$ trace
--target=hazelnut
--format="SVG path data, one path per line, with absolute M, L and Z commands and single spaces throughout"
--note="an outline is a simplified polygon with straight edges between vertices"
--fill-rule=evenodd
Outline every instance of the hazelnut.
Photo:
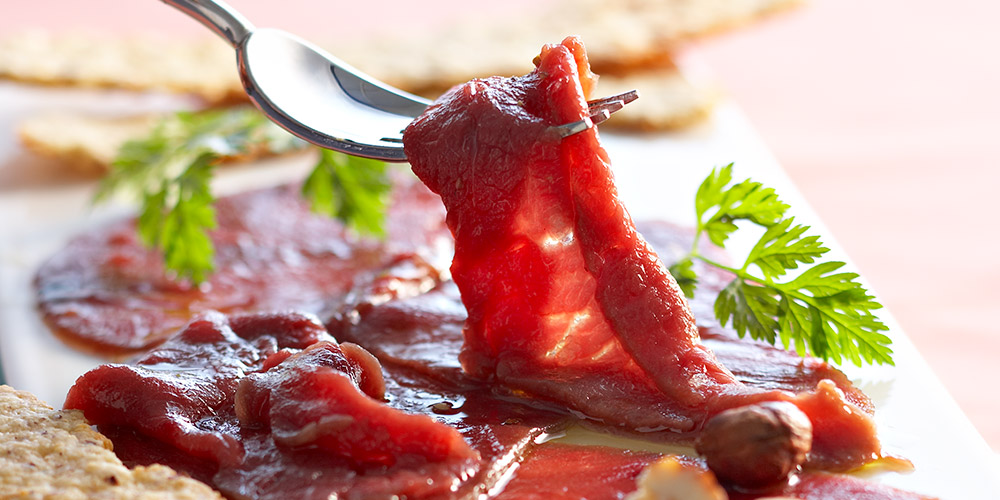
M 746 489 L 759 489 L 787 480 L 788 476 L 804 462 L 812 444 L 812 425 L 807 416 L 793 404 L 788 402 L 766 402 L 727 410 L 709 419 L 696 443 L 696 450 L 705 457 L 709 467 L 721 481 Z

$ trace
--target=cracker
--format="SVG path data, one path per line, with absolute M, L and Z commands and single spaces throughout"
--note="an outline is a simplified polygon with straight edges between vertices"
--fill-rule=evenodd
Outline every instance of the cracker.
M 233 50 L 221 40 L 212 38 L 193 40 L 183 40 L 143 36 L 135 36 L 126 38 L 106 37 L 83 33 L 64 33 L 56 34 L 36 31 L 19 33 L 0 38 L 0 78 L 37 84 L 70 85 L 85 87 L 107 87 L 137 90 L 155 90 L 194 94 L 212 103 L 246 100 L 239 80 Z
M 410 37 L 405 40 L 382 38 L 334 48 L 333 52 L 364 71 L 397 87 L 429 97 L 438 95 L 452 86 L 474 78 L 492 75 L 510 76 L 524 74 L 532 70 L 531 59 L 524 54 L 535 54 L 543 44 L 556 42 L 569 34 L 580 35 L 586 46 L 592 69 L 601 76 L 597 94 L 607 95 L 638 88 L 642 98 L 614 115 L 606 126 L 644 130 L 666 130 L 686 127 L 709 115 L 718 94 L 713 88 L 692 83 L 675 64 L 672 54 L 683 43 L 697 37 L 747 23 L 767 14 L 797 5 L 798 0 L 559 0 L 547 9 L 504 22 L 481 20 L 450 25 L 421 37 Z
M 531 58 L 543 44 L 557 42 L 569 34 L 579 35 L 585 43 L 593 70 L 600 75 L 622 75 L 638 70 L 672 66 L 671 54 L 680 44 L 693 38 L 749 22 L 766 14 L 798 4 L 798 0 L 559 0 L 547 8 L 501 22 L 490 19 L 471 20 L 445 26 L 431 33 L 399 39 L 385 37 L 332 47 L 333 53 L 359 68 L 397 87 L 421 94 L 429 95 L 470 79 L 491 75 L 512 76 L 526 73 L 532 69 Z
M 64 163 L 83 173 L 92 174 L 100 174 L 107 171 L 121 146 L 129 140 L 145 137 L 152 131 L 160 116 L 155 114 L 121 117 L 107 117 L 62 113 L 41 115 L 29 118 L 19 124 L 18 133 L 23 144 L 30 150 L 41 156 L 51 158 Z
M 674 130 L 688 127 L 705 119 L 710 115 L 719 94 L 711 85 L 695 85 L 679 71 L 672 68 L 655 68 L 649 70 L 637 71 L 624 76 L 602 76 L 598 81 L 595 95 L 600 96 L 613 95 L 635 89 L 639 91 L 640 98 L 612 115 L 610 119 L 600 126 L 622 129 L 643 131 Z
M 26 119 L 19 124 L 18 131 L 22 143 L 30 150 L 40 155 L 66 164 L 85 174 L 101 174 L 109 170 L 120 149 L 128 140 L 147 138 L 162 120 L 171 118 L 170 114 L 154 113 L 131 116 L 102 116 L 67 113 L 40 115 Z M 251 161 L 260 158 L 292 153 L 305 149 L 305 143 L 280 130 L 276 125 L 265 122 L 271 129 L 266 136 L 248 146 L 247 150 L 218 158 L 219 164 L 227 164 Z M 244 108 L 229 108 L 203 111 L 202 113 L 245 113 Z
M 570 33 L 580 35 L 585 42 L 593 70 L 604 77 L 606 83 L 601 93 L 611 93 L 611 89 L 640 88 L 643 97 L 608 121 L 609 126 L 644 129 L 667 129 L 684 127 L 709 114 L 714 99 L 712 93 L 689 82 L 674 66 L 672 55 L 685 41 L 753 21 L 769 13 L 797 5 L 801 0 L 557 0 L 508 19 L 468 19 L 401 39 L 384 36 L 326 45 L 329 52 L 395 87 L 432 98 L 458 83 L 489 75 L 514 76 L 531 71 L 531 59 L 543 44 L 557 42 Z M 100 86 L 193 93 L 211 104 L 246 100 L 237 75 L 232 48 L 218 39 L 183 40 L 134 37 L 125 40 L 68 34 L 24 33 L 0 39 L 0 77 L 38 83 Z M 77 164 L 85 165 L 91 158 L 83 154 Z
M 602 127 L 646 131 L 682 129 L 698 122 L 709 116 L 719 95 L 717 89 L 706 83 L 695 84 L 669 60 L 662 60 L 653 65 L 634 69 L 624 74 L 600 74 L 594 97 L 613 95 L 635 89 L 639 91 L 640 98 L 614 114 Z M 430 63 L 440 65 L 442 75 L 451 74 L 453 80 L 442 80 L 438 82 L 422 82 L 420 86 L 433 85 L 409 89 L 431 96 L 439 95 L 453 85 L 472 77 L 464 73 L 470 66 L 453 66 L 450 71 L 446 67 L 450 64 L 447 57 L 432 58 Z M 402 88 L 417 84 L 404 78 L 412 73 L 402 70 L 397 78 L 390 70 L 382 73 L 388 82 Z M 507 71 L 493 71 L 503 75 L 525 74 L 531 68 L 516 68 L 525 58 L 511 58 L 506 62 Z M 378 73 L 379 69 L 373 67 L 372 74 Z M 483 71 L 490 71 L 489 66 L 484 66 Z M 413 58 L 400 58 L 412 62 Z
M 0 497 L 4 498 L 119 499 L 222 499 L 220 495 L 205 484 L 179 474 L 167 467 L 158 465 L 129 469 L 113 454 L 111 441 L 90 427 L 79 410 L 55 410 L 28 393 L 15 390 L 5 385 L 0 387 L 0 441 L 3 445 L 0 454 Z

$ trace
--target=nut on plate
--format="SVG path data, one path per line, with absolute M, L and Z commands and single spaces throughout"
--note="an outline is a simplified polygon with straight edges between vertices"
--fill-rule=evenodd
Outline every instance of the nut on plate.
M 722 411 L 708 421 L 696 444 L 696 450 L 705 457 L 708 465 L 720 481 L 745 489 L 763 488 L 786 480 L 805 460 L 812 444 L 812 425 L 807 416 L 793 404 L 788 402 L 766 402 Z

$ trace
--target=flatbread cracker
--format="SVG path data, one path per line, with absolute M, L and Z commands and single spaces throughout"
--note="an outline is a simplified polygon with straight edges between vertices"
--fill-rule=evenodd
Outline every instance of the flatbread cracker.
M 608 122 L 609 126 L 644 129 L 667 129 L 683 127 L 710 113 L 713 94 L 690 83 L 674 66 L 671 55 L 684 41 L 753 21 L 765 15 L 797 5 L 801 0 L 557 0 L 507 20 L 473 19 L 402 39 L 385 37 L 325 45 L 329 52 L 396 87 L 432 98 L 456 84 L 487 75 L 513 76 L 531 71 L 531 57 L 543 44 L 556 42 L 570 34 L 582 35 L 594 70 L 609 82 L 601 92 L 609 93 L 611 88 L 640 88 L 643 97 Z M 232 49 L 219 39 L 181 40 L 133 36 L 126 40 L 81 35 L 24 33 L 0 39 L 0 77 L 37 83 L 99 86 L 192 93 L 213 105 L 246 100 L 237 76 Z
M 108 171 L 122 146 L 129 140 L 147 138 L 160 121 L 171 116 L 162 112 L 123 117 L 60 113 L 41 115 L 29 118 L 20 123 L 18 129 L 19 136 L 25 147 L 39 155 L 62 162 L 85 174 L 102 174 Z M 254 144 L 245 152 L 219 158 L 218 163 L 223 164 L 245 162 L 260 158 L 297 152 L 305 148 L 305 143 L 288 135 L 287 140 L 262 140 Z M 237 108 L 226 108 L 226 112 L 242 112 Z M 284 134 L 276 126 L 272 126 L 276 134 Z
M 85 174 L 101 174 L 107 171 L 121 146 L 127 141 L 147 136 L 161 117 L 155 114 L 121 117 L 107 117 L 63 113 L 42 115 L 28 118 L 19 124 L 18 133 L 22 143 L 30 150 L 41 156 L 58 160 Z
M 55 410 L 28 393 L 3 385 L 0 389 L 0 441 L 3 450 L 0 454 L 0 498 L 121 499 L 222 499 L 221 495 L 203 483 L 182 475 L 167 467 L 159 465 L 129 469 L 113 454 L 111 441 L 90 427 L 79 410 Z
M 163 37 L 135 36 L 126 38 L 101 36 L 83 33 L 50 33 L 33 31 L 19 33 L 0 38 L 0 78 L 38 84 L 63 85 L 166 91 L 196 95 L 211 103 L 219 103 L 246 100 L 237 72 L 235 55 L 232 49 L 220 39 L 181 40 Z
M 638 71 L 625 76 L 603 76 L 599 78 L 596 90 L 596 96 L 614 95 L 635 89 L 639 91 L 639 99 L 613 114 L 607 122 L 601 124 L 602 128 L 609 127 L 641 131 L 676 130 L 691 126 L 706 119 L 711 113 L 720 93 L 716 88 L 708 84 L 698 85 L 693 83 L 679 71 L 673 68 L 654 69 Z
M 622 75 L 655 67 L 672 67 L 671 54 L 684 42 L 698 36 L 746 23 L 772 12 L 799 4 L 798 0 L 559 0 L 549 6 L 505 22 L 493 20 L 471 20 L 446 26 L 420 37 L 410 36 L 402 40 L 386 37 L 333 47 L 334 53 L 351 64 L 393 85 L 416 93 L 430 94 L 474 78 L 492 75 L 510 76 L 526 73 L 532 69 L 530 54 L 535 54 L 543 44 L 557 42 L 568 35 L 579 35 L 586 45 L 592 69 L 600 75 Z
M 798 5 L 798 0 L 559 0 L 548 7 L 512 22 L 465 22 L 445 27 L 418 39 L 395 40 L 390 38 L 370 40 L 334 49 L 342 58 L 387 83 L 432 98 L 454 85 L 485 75 L 513 76 L 526 73 L 532 69 L 530 59 L 523 55 L 536 53 L 543 44 L 557 41 L 567 34 L 579 34 L 586 45 L 592 69 L 601 76 L 598 94 L 609 95 L 633 89 L 639 89 L 641 98 L 613 116 L 605 126 L 644 130 L 682 129 L 709 115 L 718 93 L 715 89 L 693 84 L 675 64 L 672 54 L 683 43 L 693 38 L 750 22 L 764 15 Z

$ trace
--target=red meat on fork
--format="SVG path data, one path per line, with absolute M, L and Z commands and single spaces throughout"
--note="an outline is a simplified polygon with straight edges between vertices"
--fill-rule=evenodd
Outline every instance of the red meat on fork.
M 820 435 L 812 458 L 818 466 L 844 469 L 872 460 L 881 451 L 869 416 L 861 410 L 826 414 L 817 408 L 849 406 L 838 389 L 825 387 L 798 396 L 784 391 L 767 391 L 742 385 L 700 341 L 694 318 L 676 283 L 634 225 L 617 196 L 607 157 L 594 128 L 562 139 L 551 127 L 584 119 L 589 114 L 584 89 L 593 85 L 582 44 L 571 36 L 561 44 L 544 47 L 535 71 L 523 77 L 476 80 L 452 89 L 406 130 L 404 140 L 413 171 L 443 199 L 456 244 L 452 273 L 468 312 L 461 360 L 464 369 L 477 378 L 494 380 L 511 392 L 554 402 L 590 417 L 627 428 L 649 431 L 696 432 L 709 417 L 725 409 L 766 400 L 793 400 L 809 415 L 816 428 L 833 436 L 852 434 L 849 444 Z M 656 404 L 654 412 L 635 411 L 636 404 Z

